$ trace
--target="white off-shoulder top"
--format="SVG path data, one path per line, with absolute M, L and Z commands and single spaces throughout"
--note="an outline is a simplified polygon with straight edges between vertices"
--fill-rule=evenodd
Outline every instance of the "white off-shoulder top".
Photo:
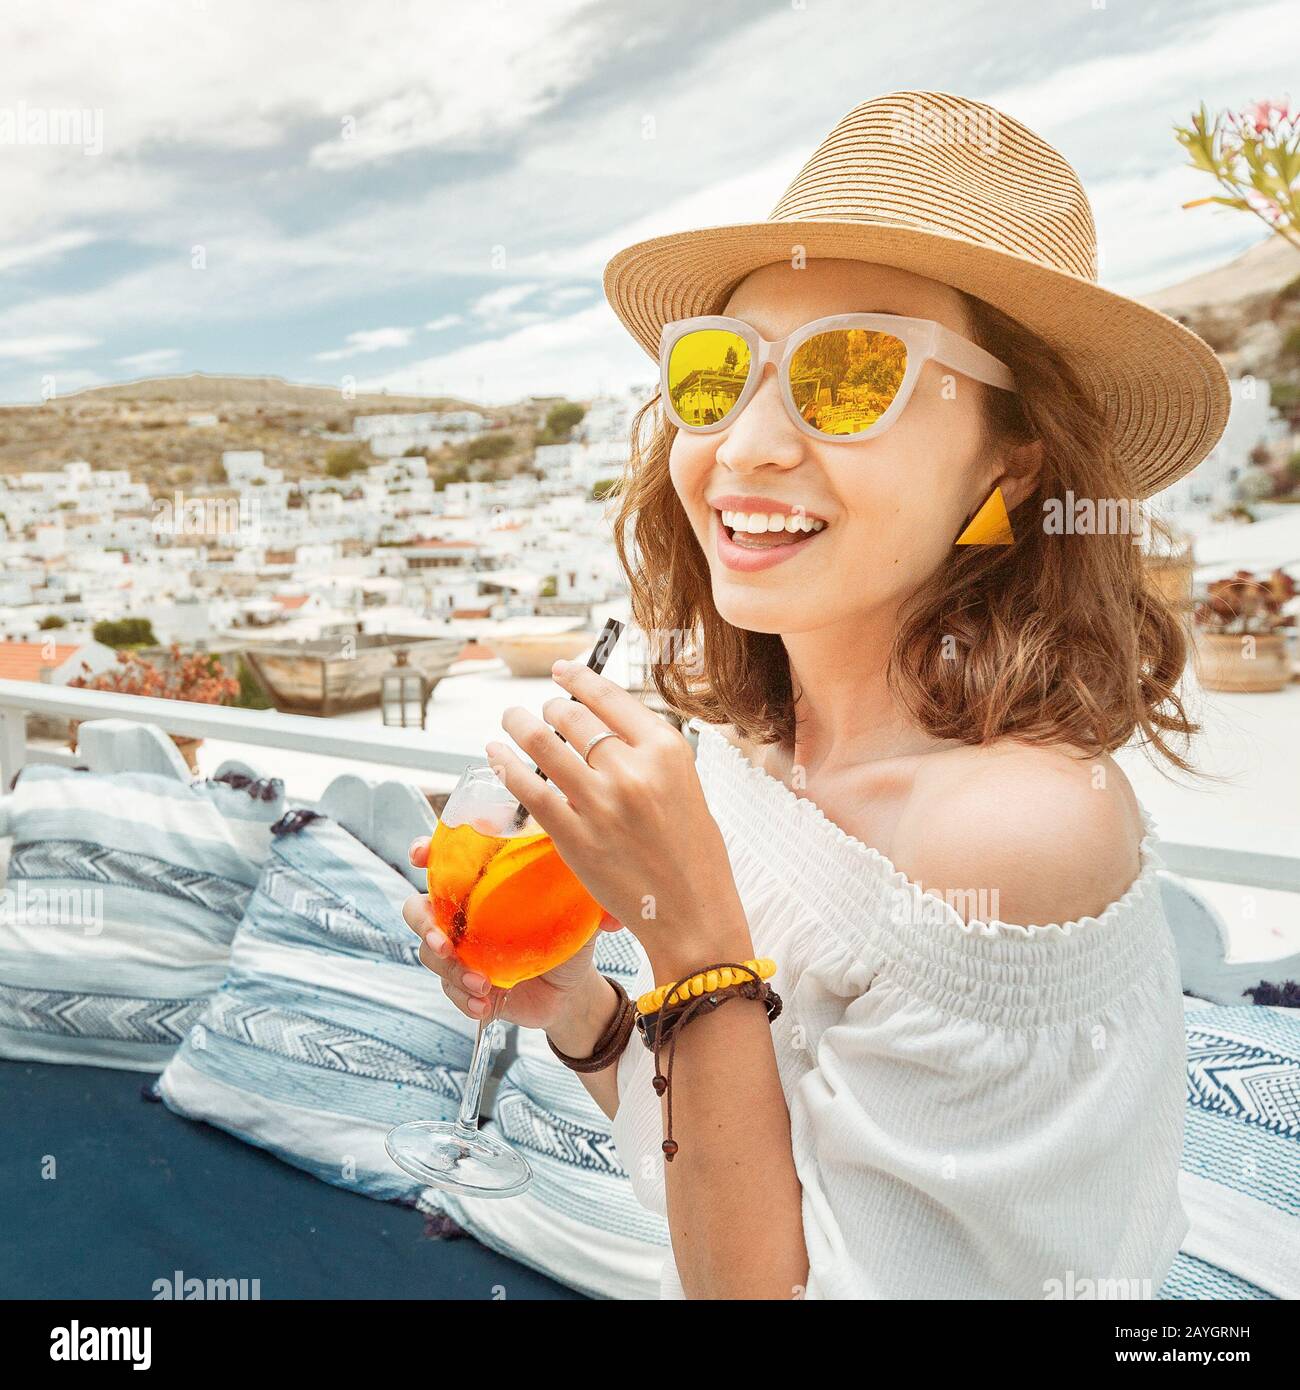
M 721 828 L 757 955 L 774 957 L 784 1010 L 771 1028 L 789 1112 L 810 1268 L 805 1298 L 962 1298 L 1155 1297 L 1188 1227 L 1177 1192 L 1185 1093 L 1185 1043 L 1179 971 L 1160 898 L 1153 822 L 1145 812 L 1139 876 L 1100 916 L 1036 927 L 964 920 L 951 904 L 923 892 L 879 853 L 832 823 L 816 805 L 757 767 L 717 729 L 692 722 L 699 735 L 697 765 L 710 808 Z M 635 1034 L 618 1066 L 619 1106 L 612 1130 L 641 1204 L 666 1215 L 660 1104 L 652 1089 L 652 1056 Z M 670 1255 L 663 1270 L 663 1297 L 684 1296 Z M 644 962 L 637 991 L 655 984 Z

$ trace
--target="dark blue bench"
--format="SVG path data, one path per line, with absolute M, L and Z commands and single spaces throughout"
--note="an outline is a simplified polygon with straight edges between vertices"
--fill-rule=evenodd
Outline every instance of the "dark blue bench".
M 152 1078 L 144 1074 L 87 1067 L 0 1061 L 0 1298 L 153 1299 L 155 1282 L 175 1277 L 260 1280 L 261 1298 L 574 1299 L 582 1296 L 468 1238 L 432 1239 L 419 1212 L 332 1187 L 210 1126 L 185 1120 L 142 1097 Z M 43 1176 L 51 1158 L 56 1177 Z

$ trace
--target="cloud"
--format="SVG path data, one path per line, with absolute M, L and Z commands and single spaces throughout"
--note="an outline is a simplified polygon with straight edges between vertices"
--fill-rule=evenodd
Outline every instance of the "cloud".
M 0 272 L 11 270 L 57 259 L 71 251 L 77 250 L 95 241 L 95 234 L 85 229 L 70 229 L 35 240 L 13 244 L 6 248 L 0 248 Z
M 98 346 L 98 338 L 75 334 L 46 333 L 27 337 L 0 339 L 0 357 L 21 359 L 46 360 L 56 359 L 70 352 L 81 351 Z
M 389 327 L 353 332 L 347 336 L 347 347 L 315 354 L 316 360 L 327 361 L 343 360 L 357 355 L 402 348 L 409 344 L 414 335 L 414 329 L 403 327 Z
M 484 328 L 496 332 L 506 329 L 544 320 L 548 315 L 538 310 L 525 310 L 518 307 L 543 287 L 537 283 L 512 283 L 480 295 L 469 307 L 470 314 Z
M 158 348 L 144 351 L 115 359 L 117 364 L 146 374 L 157 371 L 173 363 L 183 355 L 180 348 Z
M 502 377 L 528 392 L 583 365 L 593 383 L 639 364 L 639 353 L 611 318 L 573 337 L 585 306 L 600 310 L 600 271 L 622 245 L 667 231 L 764 219 L 818 141 L 854 103 L 892 88 L 947 88 L 996 102 L 1056 143 L 1080 170 L 1097 214 L 1106 282 L 1131 293 L 1227 258 L 1259 237 L 1250 219 L 1177 207 L 1202 189 L 1169 132 L 1202 97 L 1213 107 L 1285 92 L 1300 31 L 1300 11 L 1277 3 L 1214 8 L 1204 0 L 1149 0 L 1139 12 L 1046 0 L 1009 47 L 1004 9 L 942 0 L 930 11 L 872 10 L 840 0 L 800 6 L 586 4 L 586 0 L 409 5 L 409 0 L 227 0 L 178 5 L 157 0 L 88 7 L 71 0 L 8 0 L 11 36 L 0 49 L 0 88 L 31 105 L 103 110 L 104 151 L 4 146 L 0 266 L 24 286 L 0 300 L 0 340 L 73 353 L 104 343 L 103 356 L 77 365 L 110 376 L 139 342 L 180 342 L 198 369 L 264 370 L 303 380 L 316 364 L 406 350 L 419 339 L 366 339 L 355 323 L 421 322 L 448 350 L 413 364 L 486 378 L 499 398 L 491 350 L 502 350 Z M 29 388 L 36 371 L 0 375 L 0 399 Z M 193 246 L 205 247 L 206 270 L 191 269 Z M 565 362 L 546 356 L 559 341 Z
M 656 370 L 652 361 L 634 343 L 603 300 L 570 316 L 524 325 L 500 337 L 487 339 L 399 368 L 359 384 L 359 390 L 455 395 L 485 403 L 502 403 L 531 394 L 556 394 L 580 397 L 635 386 L 643 388 L 647 396 L 653 392 Z

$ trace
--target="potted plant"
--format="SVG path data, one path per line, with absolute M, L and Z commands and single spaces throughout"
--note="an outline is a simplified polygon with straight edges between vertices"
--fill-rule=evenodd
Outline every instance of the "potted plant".
M 67 683 L 72 687 L 202 703 L 229 704 L 239 693 L 239 681 L 227 675 L 219 660 L 211 653 L 194 653 L 183 657 L 179 645 L 173 644 L 169 650 L 169 661 L 164 670 L 136 652 L 118 651 L 120 666 L 93 676 L 83 662 L 84 676 L 78 676 Z M 172 738 L 192 772 L 197 773 L 197 753 L 202 739 L 173 733 Z M 76 749 L 78 721 L 71 721 L 69 735 L 69 748 Z
M 1286 102 L 1266 100 L 1243 112 L 1223 110 L 1212 117 L 1203 102 L 1186 127 L 1174 126 L 1176 138 L 1188 154 L 1190 165 L 1211 176 L 1224 192 L 1183 203 L 1185 209 L 1214 205 L 1249 213 L 1293 245 L 1300 249 L 1300 163 L 1296 159 L 1297 139 L 1300 135 L 1300 112 L 1292 112 Z
M 1209 585 L 1204 599 L 1195 609 L 1199 674 L 1203 688 L 1220 691 L 1274 691 L 1283 689 L 1292 677 L 1286 630 L 1294 625 L 1294 616 L 1282 613 L 1283 606 L 1297 593 L 1295 581 L 1280 568 L 1264 580 L 1245 570 Z

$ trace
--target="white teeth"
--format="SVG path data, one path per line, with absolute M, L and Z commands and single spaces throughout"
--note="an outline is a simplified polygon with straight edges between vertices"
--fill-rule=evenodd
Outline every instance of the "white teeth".
M 823 520 L 809 517 L 803 513 L 787 514 L 765 512 L 761 513 L 748 513 L 724 510 L 720 513 L 723 524 L 734 531 L 755 534 L 783 531 L 790 533 L 802 532 L 809 533 L 822 530 L 827 525 Z

